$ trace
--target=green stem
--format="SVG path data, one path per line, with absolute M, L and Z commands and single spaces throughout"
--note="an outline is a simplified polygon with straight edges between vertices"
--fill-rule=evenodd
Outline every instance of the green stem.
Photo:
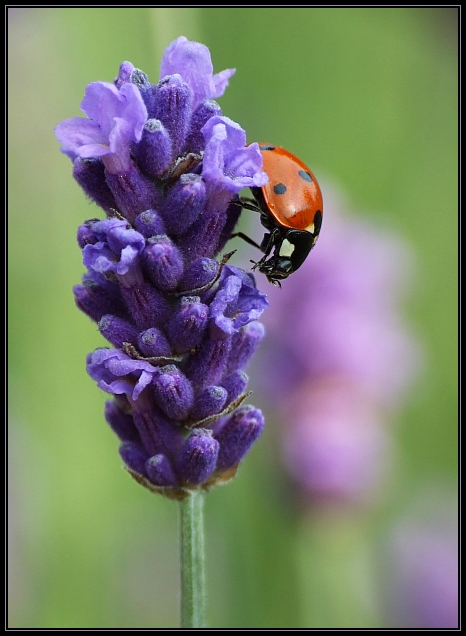
M 193 492 L 191 496 L 187 497 L 180 502 L 180 544 L 181 578 L 181 628 L 205 628 L 205 589 L 204 556 L 203 502 L 204 493 Z

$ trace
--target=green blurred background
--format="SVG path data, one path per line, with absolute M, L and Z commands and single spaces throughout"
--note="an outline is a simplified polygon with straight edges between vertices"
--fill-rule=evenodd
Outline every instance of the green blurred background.
M 75 308 L 71 290 L 84 273 L 75 230 L 83 220 L 99 215 L 72 179 L 70 162 L 60 151 L 52 129 L 60 120 L 81 114 L 79 107 L 87 83 L 96 80 L 112 81 L 122 60 L 129 60 L 156 82 L 163 48 L 180 34 L 209 46 L 216 72 L 233 66 L 238 70 L 220 103 L 224 113 L 245 127 L 249 141 L 262 140 L 284 145 L 304 160 L 315 173 L 339 184 L 355 210 L 386 219 L 412 245 L 417 263 L 416 284 L 405 305 L 405 317 L 422 342 L 426 360 L 424 372 L 393 428 L 400 460 L 390 494 L 369 510 L 336 514 L 330 525 L 291 505 L 282 470 L 277 464 L 277 437 L 271 425 L 245 462 L 234 482 L 209 494 L 206 505 L 209 608 L 209 626 L 222 628 L 385 627 L 387 618 L 373 592 L 381 576 L 373 553 L 399 515 L 405 514 L 422 491 L 439 489 L 454 496 L 457 479 L 457 129 L 458 79 L 457 8 L 195 8 L 189 9 L 9 8 L 9 485 L 10 489 L 9 626 L 20 628 L 165 628 L 178 626 L 178 537 L 176 504 L 141 489 L 122 471 L 115 438 L 102 418 L 105 398 L 85 372 L 85 355 L 104 342 L 93 323 Z

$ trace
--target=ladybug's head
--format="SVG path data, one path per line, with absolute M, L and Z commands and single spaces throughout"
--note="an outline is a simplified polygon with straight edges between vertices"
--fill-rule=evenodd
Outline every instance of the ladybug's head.
M 294 271 L 292 263 L 290 259 L 277 256 L 275 256 L 270 259 L 259 266 L 259 271 L 264 274 L 265 274 L 269 282 L 276 286 L 280 286 L 279 281 L 287 278 Z
M 305 260 L 313 246 L 316 239 L 313 234 L 306 231 L 288 229 L 285 233 L 276 233 L 274 255 L 268 260 L 264 262 L 260 261 L 257 266 L 260 272 L 266 275 L 267 279 L 276 286 L 277 281 L 285 279 L 299 268 Z

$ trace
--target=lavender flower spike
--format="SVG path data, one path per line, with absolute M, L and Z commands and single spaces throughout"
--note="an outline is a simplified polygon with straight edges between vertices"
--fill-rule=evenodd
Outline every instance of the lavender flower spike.
M 260 187 L 267 182 L 257 144 L 246 145 L 246 131 L 223 114 L 214 100 L 222 95 L 235 71 L 231 69 L 214 74 L 209 51 L 204 45 L 180 37 L 168 46 L 162 60 L 160 82 L 154 84 L 129 62 L 123 62 L 114 83 L 94 82 L 88 86 L 81 107 L 87 118 L 69 118 L 55 128 L 56 135 L 73 164 L 73 176 L 84 191 L 107 214 L 105 219 L 92 218 L 78 229 L 78 241 L 87 271 L 74 290 L 77 306 L 94 321 L 109 344 L 87 356 L 87 371 L 102 390 L 114 397 L 105 407 L 105 417 L 120 441 L 119 453 L 131 475 L 148 489 L 174 499 L 184 499 L 193 491 L 206 490 L 231 478 L 247 452 L 262 432 L 264 419 L 260 410 L 245 404 L 247 376 L 244 370 L 265 332 L 259 320 L 269 301 L 256 287 L 254 276 L 217 258 L 233 230 L 237 212 L 231 213 L 230 203 L 243 187 Z

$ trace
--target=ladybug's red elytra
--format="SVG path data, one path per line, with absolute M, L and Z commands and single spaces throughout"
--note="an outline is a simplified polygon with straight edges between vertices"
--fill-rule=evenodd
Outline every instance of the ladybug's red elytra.
M 237 234 L 262 250 L 265 254 L 253 267 L 265 275 L 272 284 L 280 286 L 280 281 L 286 278 L 300 267 L 317 241 L 322 222 L 323 202 L 320 188 L 314 175 L 302 161 L 284 148 L 260 142 L 259 146 L 263 161 L 263 169 L 269 177 L 269 182 L 260 188 L 251 188 L 254 201 L 240 200 L 244 208 L 259 211 L 262 225 L 268 230 L 264 237 L 260 246 L 241 233 Z M 269 258 L 273 248 L 273 255 Z

